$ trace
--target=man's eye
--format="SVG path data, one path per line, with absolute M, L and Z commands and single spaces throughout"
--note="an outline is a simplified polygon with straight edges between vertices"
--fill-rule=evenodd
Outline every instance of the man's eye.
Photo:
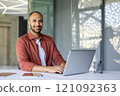
M 33 22 L 36 22 L 36 20 L 33 20 Z
M 43 20 L 39 20 L 39 22 L 43 22 Z

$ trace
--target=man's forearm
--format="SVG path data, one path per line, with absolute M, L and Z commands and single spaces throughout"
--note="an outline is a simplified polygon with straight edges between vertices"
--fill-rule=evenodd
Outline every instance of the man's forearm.
M 48 70 L 46 66 L 40 66 L 36 65 L 32 68 L 32 72 L 48 72 Z

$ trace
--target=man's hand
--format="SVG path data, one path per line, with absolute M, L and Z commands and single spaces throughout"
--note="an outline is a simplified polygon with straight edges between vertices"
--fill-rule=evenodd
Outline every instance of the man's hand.
M 48 66 L 48 72 L 51 73 L 58 73 L 62 74 L 64 70 L 65 69 L 61 66 Z

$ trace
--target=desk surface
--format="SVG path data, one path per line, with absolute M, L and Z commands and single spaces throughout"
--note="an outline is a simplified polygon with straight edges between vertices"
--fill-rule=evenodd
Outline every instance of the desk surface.
M 81 74 L 68 76 L 64 76 L 61 74 L 49 73 L 41 72 L 37 72 L 40 73 L 44 76 L 43 77 L 39 76 L 41 77 L 33 76 L 21 76 L 25 73 L 30 73 L 25 71 L 15 69 L 11 70 L 13 69 L 7 69 L 9 70 L 3 69 L 5 70 L 1 69 L 0 68 L 0 73 L 3 72 L 11 72 L 16 73 L 16 74 L 4 77 L 2 76 L 0 76 L 0 80 L 120 80 L 120 71 L 104 71 L 103 74 L 96 73 L 92 72 Z

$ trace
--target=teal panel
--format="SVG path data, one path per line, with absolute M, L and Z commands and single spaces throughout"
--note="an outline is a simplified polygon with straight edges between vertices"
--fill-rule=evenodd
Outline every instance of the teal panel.
M 53 13 L 54 15 L 53 8 L 54 0 L 30 0 L 29 5 L 29 13 L 33 11 L 38 11 L 43 14 L 43 26 L 42 33 L 50 36 L 53 37 L 53 15 L 54 17 Z

